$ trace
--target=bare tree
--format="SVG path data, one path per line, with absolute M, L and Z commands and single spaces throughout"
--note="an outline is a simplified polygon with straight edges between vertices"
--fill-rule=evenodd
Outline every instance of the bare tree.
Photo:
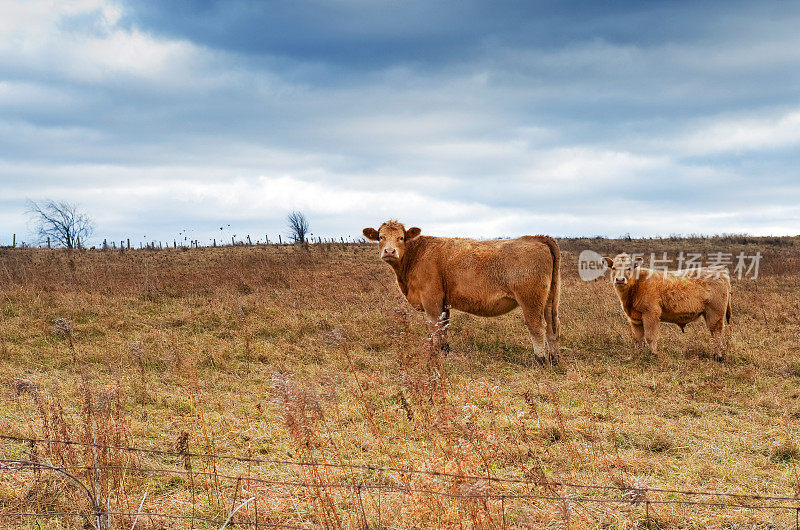
M 306 237 L 309 232 L 310 226 L 308 220 L 302 212 L 294 211 L 287 216 L 287 222 L 289 230 L 289 237 L 293 239 L 294 241 L 303 243 L 306 241 Z
M 70 249 L 82 247 L 82 242 L 94 232 L 94 222 L 92 218 L 80 211 L 76 204 L 47 199 L 40 204 L 32 200 L 28 200 L 28 213 L 32 218 L 40 244 L 49 238 L 56 244 Z

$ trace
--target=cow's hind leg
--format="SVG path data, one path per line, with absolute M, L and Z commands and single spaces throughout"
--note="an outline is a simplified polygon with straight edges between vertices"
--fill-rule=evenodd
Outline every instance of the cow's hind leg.
M 708 312 L 703 314 L 708 328 L 711 333 L 714 350 L 714 359 L 720 362 L 724 361 L 726 351 L 724 323 L 724 312 L 720 313 L 714 312 Z
M 534 356 L 539 363 L 544 364 L 548 363 L 547 338 L 547 324 L 545 316 L 545 307 L 543 301 L 538 303 L 529 301 L 522 302 L 518 298 L 518 303 L 522 307 L 523 313 L 523 317 L 528 328 L 533 342 L 534 350 Z M 550 362 L 557 362 L 557 359 L 549 357 Z
M 552 359 L 554 363 L 558 362 L 559 355 L 558 330 L 557 314 L 553 302 L 551 301 L 546 304 L 544 315 L 546 322 L 546 335 L 548 356 Z

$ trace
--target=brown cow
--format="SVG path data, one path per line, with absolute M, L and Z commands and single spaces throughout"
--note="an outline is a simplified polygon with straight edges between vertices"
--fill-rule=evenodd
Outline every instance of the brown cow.
M 379 255 L 396 273 L 398 286 L 410 304 L 418 310 L 424 310 L 430 321 L 441 325 L 448 323 L 450 308 L 485 317 L 502 315 L 519 306 L 523 309 L 523 317 L 531 335 L 537 360 L 557 362 L 559 325 L 558 316 L 560 250 L 554 239 L 548 236 L 526 236 L 509 240 L 478 241 L 470 239 L 421 236 L 421 230 L 415 226 L 406 230 L 403 224 L 396 221 L 387 221 L 377 229 L 364 227 L 363 234 L 368 239 L 379 242 Z
M 641 267 L 642 257 L 633 258 L 624 252 L 612 258 L 606 257 L 606 261 L 611 270 L 611 282 L 620 300 L 623 309 L 628 318 L 637 348 L 646 342 L 653 353 L 657 355 L 658 327 L 660 321 L 677 324 L 683 332 L 687 324 L 703 316 L 716 346 L 715 359 L 722 362 L 725 353 L 724 326 L 731 321 L 730 280 L 728 271 L 723 267 L 695 268 L 682 271 L 658 272 Z

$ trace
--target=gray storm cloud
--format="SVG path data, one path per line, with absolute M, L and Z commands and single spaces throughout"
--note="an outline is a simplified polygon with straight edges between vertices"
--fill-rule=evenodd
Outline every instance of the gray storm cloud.
M 271 12 L 254 3 L 123 3 L 83 0 L 53 4 L 41 1 L 9 4 L 0 26 L 0 245 L 16 233 L 29 238 L 24 199 L 47 197 L 78 202 L 97 219 L 97 237 L 171 239 L 188 229 L 201 241 L 215 236 L 221 224 L 244 234 L 281 234 L 287 210 L 303 209 L 317 235 L 346 236 L 388 217 L 406 219 L 430 233 L 491 237 L 544 232 L 556 235 L 596 235 L 742 232 L 792 234 L 800 232 L 800 182 L 797 178 L 800 111 L 796 98 L 800 84 L 800 13 L 738 3 L 716 12 L 712 4 L 619 4 L 612 13 L 584 5 L 577 13 L 542 3 L 522 12 L 509 4 L 441 4 L 435 9 L 411 2 L 388 13 L 374 6 L 361 8 L 359 25 L 350 23 L 354 5 L 331 3 L 329 16 L 340 24 L 326 24 L 323 12 L 304 18 L 302 3 Z M 667 26 L 662 17 L 668 11 L 673 20 L 687 23 Z M 282 27 L 265 37 L 258 32 L 279 23 Z M 427 24 L 413 24 L 423 10 Z

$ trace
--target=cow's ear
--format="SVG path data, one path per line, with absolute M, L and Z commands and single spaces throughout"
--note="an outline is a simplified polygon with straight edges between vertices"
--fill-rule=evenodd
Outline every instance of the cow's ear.
M 643 257 L 639 256 L 633 260 L 633 267 L 635 268 L 641 266 L 643 262 Z
M 604 260 L 607 266 L 607 268 L 612 268 L 613 266 L 613 258 L 609 257 L 603 257 Z
M 408 241 L 414 239 L 420 235 L 421 233 L 421 229 L 417 227 L 412 227 L 405 231 L 405 237 L 406 241 Z
M 365 228 L 364 228 L 362 232 L 365 237 L 369 240 L 375 241 L 379 240 L 379 235 L 378 231 L 373 228 L 369 227 Z

